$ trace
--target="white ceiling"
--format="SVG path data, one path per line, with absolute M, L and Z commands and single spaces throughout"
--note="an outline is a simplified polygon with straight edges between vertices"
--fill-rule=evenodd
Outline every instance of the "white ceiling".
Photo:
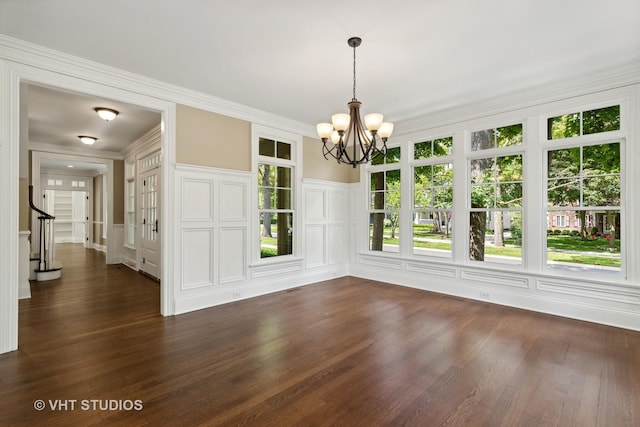
M 149 111 L 133 105 L 106 99 L 41 86 L 24 84 L 21 88 L 21 99 L 27 106 L 29 126 L 29 142 L 34 143 L 47 144 L 76 149 L 81 147 L 86 156 L 95 151 L 102 152 L 107 151 L 120 154 L 124 148 L 154 127 L 160 125 L 161 115 L 157 112 Z M 98 106 L 114 109 L 120 113 L 114 120 L 107 122 L 100 118 L 95 111 Z M 92 146 L 85 146 L 79 139 L 80 134 L 99 138 Z
M 423 114 L 470 103 L 537 86 L 640 63 L 640 0 L 402 0 L 394 2 L 375 0 L 327 0 L 314 2 L 286 0 L 238 0 L 230 2 L 197 0 L 113 0 L 109 2 L 78 0 L 35 1 L 1 0 L 0 5 L 0 33 L 91 60 L 249 106 L 310 125 L 328 120 L 332 113 L 347 110 L 346 103 L 351 99 L 352 52 L 345 41 L 352 35 L 364 38 L 357 52 L 358 99 L 363 102 L 363 113 L 377 111 L 385 114 L 385 119 L 396 122 L 413 119 Z

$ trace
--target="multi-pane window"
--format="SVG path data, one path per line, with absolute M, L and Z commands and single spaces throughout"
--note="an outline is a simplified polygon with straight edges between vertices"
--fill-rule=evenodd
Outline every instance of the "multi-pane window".
M 397 164 L 400 160 L 400 147 L 388 148 L 385 156 L 378 156 L 374 158 L 369 176 L 370 183 L 369 200 L 369 249 L 373 251 L 399 252 L 399 233 L 401 200 L 401 173 Z
M 470 226 L 469 260 L 520 264 L 522 259 L 523 181 L 523 155 L 517 151 L 523 140 L 522 124 L 518 124 L 499 128 L 482 130 L 471 133 L 471 151 L 493 153 L 489 156 L 475 157 L 469 160 L 470 196 L 469 222 Z
M 415 143 L 414 150 L 413 183 L 413 254 L 420 255 L 451 256 L 453 192 L 453 167 L 449 157 L 452 152 L 452 137 L 438 139 Z
M 294 212 L 293 194 L 294 168 L 291 161 L 292 147 L 290 143 L 277 141 L 260 137 L 259 142 L 258 184 L 258 201 L 260 244 L 260 258 L 293 254 Z
M 555 219 L 547 226 L 547 266 L 584 270 L 586 268 L 618 272 L 621 267 L 620 240 L 622 235 L 620 218 L 621 206 L 621 142 L 606 142 L 555 149 L 547 151 L 547 203 L 549 216 Z M 560 217 L 567 218 L 572 216 L 574 226 L 569 229 L 570 221 L 559 222 Z
M 549 118 L 547 121 L 547 139 L 551 140 L 577 137 L 582 135 L 586 135 L 618 130 L 620 129 L 620 105 L 616 105 L 607 107 L 567 114 Z

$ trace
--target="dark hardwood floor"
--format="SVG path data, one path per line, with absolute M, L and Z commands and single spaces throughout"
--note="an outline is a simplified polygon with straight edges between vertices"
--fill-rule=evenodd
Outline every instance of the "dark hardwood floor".
M 32 299 L 19 301 L 19 351 L 0 355 L 0 425 L 36 426 L 116 425 L 381 426 L 436 426 L 443 425 L 486 426 L 640 426 L 640 333 L 456 298 L 351 277 L 347 277 L 166 319 L 159 315 L 159 284 L 122 266 L 104 266 L 104 255 L 69 244 L 59 245 L 58 254 L 65 266 L 62 279 L 32 284 Z M 45 409 L 35 410 L 41 398 Z M 66 409 L 52 407 L 66 401 Z

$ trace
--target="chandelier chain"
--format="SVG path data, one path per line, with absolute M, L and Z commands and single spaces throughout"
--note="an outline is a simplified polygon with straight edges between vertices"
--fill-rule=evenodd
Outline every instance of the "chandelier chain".
M 354 46 L 353 49 L 353 99 L 355 102 L 356 98 L 356 46 Z

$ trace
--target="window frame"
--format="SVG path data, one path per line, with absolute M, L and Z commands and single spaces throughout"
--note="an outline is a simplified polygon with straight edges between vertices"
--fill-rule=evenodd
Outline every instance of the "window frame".
M 253 123 L 251 127 L 251 141 L 252 163 L 251 170 L 252 178 L 251 221 L 250 258 L 255 265 L 276 264 L 301 259 L 300 252 L 302 247 L 301 238 L 303 228 L 301 223 L 302 159 L 302 139 L 301 135 Z M 259 193 L 258 189 L 259 165 L 264 163 L 276 166 L 291 168 L 291 199 L 292 223 L 292 254 L 281 255 L 261 258 L 260 215 L 263 210 L 259 208 Z M 259 155 L 259 142 L 261 138 L 272 140 L 289 144 L 291 160 Z
M 628 202 L 626 187 L 627 168 L 625 163 L 627 139 L 621 130 L 590 134 L 558 139 L 545 139 L 544 144 L 543 177 L 544 181 L 543 190 L 544 197 L 543 209 L 550 215 L 557 215 L 563 212 L 575 212 L 581 211 L 592 212 L 604 212 L 606 207 L 611 207 L 611 211 L 616 211 L 620 218 L 620 230 L 626 230 L 628 226 L 625 213 Z M 548 181 L 549 165 L 547 160 L 549 152 L 562 149 L 579 148 L 617 143 L 621 146 L 619 147 L 620 159 L 620 201 L 618 206 L 559 206 L 555 208 L 551 208 L 548 203 Z M 626 238 L 621 238 L 625 235 L 621 233 L 620 250 L 620 270 L 614 271 L 596 267 L 586 268 L 587 272 L 599 278 L 605 278 L 609 277 L 619 279 L 626 280 L 628 272 L 627 245 Z M 580 273 L 571 272 L 570 266 L 566 266 L 550 264 L 548 258 L 548 241 L 547 226 L 545 226 L 542 247 L 543 252 L 542 256 L 543 268 L 545 272 L 568 277 L 579 276 L 584 274 L 585 269 Z M 621 129 L 624 122 L 622 113 L 624 104 L 620 103 L 620 117 Z M 571 224 L 567 220 L 568 228 Z
M 527 175 L 527 160 L 529 147 L 528 136 L 529 127 L 526 117 L 507 118 L 496 123 L 486 122 L 465 131 L 464 145 L 465 169 L 464 174 L 458 174 L 459 178 L 464 176 L 465 182 L 465 216 L 464 220 L 465 228 L 465 249 L 462 255 L 465 265 L 484 266 L 492 268 L 498 267 L 507 270 L 525 270 L 527 266 L 527 237 L 526 228 L 527 216 L 526 195 L 528 190 Z M 496 159 L 502 157 L 517 156 L 521 156 L 521 168 L 522 202 L 520 208 L 508 207 L 483 207 L 476 208 L 472 207 L 472 187 L 471 164 L 473 160 L 488 159 Z M 499 262 L 494 259 L 474 260 L 470 257 L 471 244 L 469 239 L 471 228 L 471 212 L 479 212 L 481 211 L 491 212 L 500 211 L 504 213 L 515 212 L 520 212 L 521 220 L 520 255 L 519 262 Z M 522 141 L 518 144 L 473 150 L 472 145 L 472 133 L 481 131 L 498 129 L 518 125 L 522 125 Z
M 454 184 L 456 172 L 454 164 L 454 153 L 455 139 L 453 133 L 448 135 L 424 138 L 408 142 L 408 152 L 409 156 L 408 165 L 411 179 L 410 196 L 411 233 L 408 233 L 411 237 L 410 252 L 411 256 L 422 259 L 449 261 L 453 260 L 455 244 L 452 233 L 450 237 L 451 243 L 451 248 L 448 252 L 437 250 L 433 250 L 423 254 L 416 253 L 413 239 L 415 235 L 413 228 L 414 223 L 413 220 L 415 214 L 419 212 L 435 213 L 436 212 L 450 213 L 452 218 L 448 225 L 453 228 L 454 215 L 455 209 L 455 188 Z M 416 183 L 415 178 L 415 169 L 419 167 L 443 165 L 449 165 L 452 170 L 452 175 L 450 184 L 452 195 L 451 205 L 447 208 L 417 208 L 415 205 Z M 433 144 L 437 141 L 443 139 L 451 139 L 451 146 L 447 155 L 434 155 Z M 415 146 L 426 142 L 431 142 L 431 156 L 415 159 Z M 443 187 L 433 185 L 433 179 L 429 188 Z

